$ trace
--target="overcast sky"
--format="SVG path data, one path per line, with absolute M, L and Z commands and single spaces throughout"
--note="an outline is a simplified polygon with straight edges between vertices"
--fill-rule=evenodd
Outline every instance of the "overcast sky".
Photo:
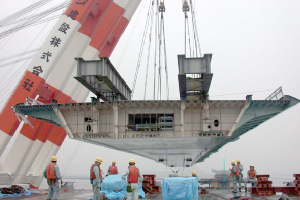
M 196 13 L 202 53 L 212 53 L 212 73 L 214 73 L 210 91 L 211 99 L 245 99 L 246 94 L 253 94 L 253 99 L 264 99 L 277 88 L 283 86 L 283 93 L 300 99 L 300 55 L 300 1 L 296 0 L 196 0 Z M 300 173 L 300 161 L 297 157 L 300 147 L 299 143 L 300 139 L 300 105 L 297 105 L 245 134 L 237 141 L 227 144 L 204 161 L 190 168 L 185 168 L 183 173 L 188 174 L 193 170 L 198 171 L 200 177 L 208 177 L 212 175 L 211 169 L 221 169 L 224 155 L 226 159 L 226 169 L 230 167 L 230 160 L 239 158 L 247 170 L 250 164 L 254 164 L 259 174 L 270 174 L 276 183 L 284 182 L 283 178 L 293 180 L 292 173 Z M 163 165 L 141 157 L 81 142 L 75 157 L 71 160 L 71 165 L 64 175 L 88 175 L 90 166 L 97 156 L 101 156 L 104 161 L 102 166 L 105 170 L 114 158 L 121 172 L 125 171 L 129 159 L 134 158 L 142 173 L 159 173 L 162 177 L 172 172 Z M 141 4 L 127 29 L 123 35 L 110 59 L 130 87 L 132 86 L 147 10 L 147 5 Z M 170 99 L 179 99 L 177 54 L 184 54 L 184 18 L 181 8 L 182 0 L 165 0 L 166 9 L 165 22 L 170 92 Z M 0 40 L 0 59 L 23 52 L 32 43 L 29 49 L 33 49 L 41 45 L 42 40 L 51 28 L 51 23 L 25 29 L 17 33 L 9 40 Z M 12 76 L 9 87 L 0 85 L 0 103 L 3 107 L 4 100 L 10 92 L 11 83 L 16 82 L 19 75 L 17 71 L 27 69 L 27 63 L 13 67 L 1 67 L 1 80 L 5 81 Z M 66 139 L 58 155 L 60 170 L 65 171 L 65 167 L 79 142 Z M 2 2 L 0 9 L 0 19 L 30 4 L 34 0 L 11 0 Z M 140 69 L 134 99 L 143 99 L 144 93 L 144 84 L 146 73 L 146 66 L 142 65 Z M 153 87 L 148 87 L 147 99 L 151 99 L 153 95 Z M 127 42 L 130 41 L 124 55 L 122 53 Z M 137 19 L 137 15 L 143 7 L 142 15 Z M 149 85 L 153 86 L 153 81 L 149 79 Z M 134 32 L 132 32 L 135 22 L 137 25 Z M 11 69 L 10 76 L 6 74 Z M 59 0 L 54 0 L 57 5 Z

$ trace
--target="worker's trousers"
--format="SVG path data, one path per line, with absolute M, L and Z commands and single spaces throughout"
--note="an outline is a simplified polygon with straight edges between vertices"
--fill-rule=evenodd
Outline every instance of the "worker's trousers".
M 54 200 L 57 200 L 59 195 L 59 186 L 54 185 L 53 187 L 53 185 L 49 185 L 49 189 L 47 199 L 52 199 L 52 196 Z
M 239 176 L 239 188 L 242 188 L 241 184 L 244 183 L 245 188 L 246 186 L 246 184 L 243 178 L 243 176 L 241 173 Z
M 237 187 L 237 182 L 239 181 L 239 177 L 238 176 L 234 176 L 233 179 L 233 192 L 237 193 L 238 192 Z
M 98 188 L 98 185 L 96 181 L 94 179 L 93 182 L 93 186 L 92 184 L 93 188 L 93 200 L 102 200 L 103 198 L 102 194 L 101 196 L 100 193 L 100 188 Z
M 252 184 L 252 187 L 256 187 L 256 182 L 255 178 L 248 178 L 248 182 Z
M 132 192 L 127 193 L 127 200 L 138 200 L 138 183 L 131 183 L 131 186 Z

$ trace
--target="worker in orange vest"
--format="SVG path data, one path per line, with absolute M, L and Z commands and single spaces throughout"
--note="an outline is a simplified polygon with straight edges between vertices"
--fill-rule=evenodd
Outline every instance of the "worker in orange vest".
M 138 183 L 143 181 L 143 178 L 140 173 L 139 169 L 135 166 L 135 162 L 134 159 L 130 159 L 129 161 L 129 165 L 128 170 L 126 170 L 125 174 L 122 175 L 122 177 L 124 180 L 127 175 L 128 179 L 127 177 L 128 186 L 131 188 L 131 192 L 128 191 L 127 198 L 127 200 L 138 200 Z
M 101 162 L 102 164 L 102 159 L 101 157 L 97 157 L 95 163 L 93 164 L 92 165 L 90 169 L 90 177 L 91 183 L 93 186 L 93 200 L 99 200 L 100 198 L 100 185 L 102 177 L 102 173 L 100 167 Z
M 57 200 L 59 195 L 59 184 L 58 180 L 60 180 L 62 185 L 62 179 L 59 168 L 56 164 L 57 162 L 57 158 L 56 156 L 52 156 L 51 159 L 51 163 L 47 165 L 47 166 L 44 172 L 44 177 L 47 178 L 47 181 L 49 188 L 47 199 L 47 200 L 51 200 L 53 196 L 53 200 Z
M 248 174 L 248 180 L 252 185 L 254 188 L 256 185 L 256 170 L 254 170 L 254 165 L 252 165 L 254 164 L 250 165 L 250 169 L 247 174 Z
M 233 193 L 237 193 L 238 192 L 237 189 L 237 183 L 239 180 L 239 169 L 237 165 L 235 165 L 235 160 L 232 160 L 231 162 L 232 168 L 230 169 L 231 173 L 230 176 L 234 177 L 233 178 L 233 188 L 234 186 L 233 190 Z
M 113 165 L 109 166 L 107 174 L 110 175 L 114 174 L 118 174 L 118 170 L 116 164 L 116 160 L 114 160 L 113 159 L 112 164 Z

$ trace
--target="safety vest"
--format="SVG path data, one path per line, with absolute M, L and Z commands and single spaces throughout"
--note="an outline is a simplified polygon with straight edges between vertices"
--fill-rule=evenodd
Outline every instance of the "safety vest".
M 139 171 L 139 169 L 135 167 L 129 167 L 128 183 L 138 183 Z
M 99 170 L 99 178 L 102 179 L 102 175 L 100 167 L 98 166 L 94 163 L 94 165 L 93 163 L 90 169 L 90 179 L 96 179 L 96 177 L 93 171 L 94 166 L 97 166 Z
M 248 172 L 249 178 L 255 178 L 255 174 L 256 174 L 255 170 L 249 170 Z
M 110 174 L 117 174 L 117 167 L 115 166 L 110 166 L 109 173 Z
M 239 176 L 239 167 L 236 165 L 234 165 L 231 170 L 231 172 L 230 176 Z M 235 166 L 236 170 L 236 173 L 233 172 Z
M 48 164 L 46 170 L 46 175 L 47 179 L 50 179 L 55 180 L 56 179 L 55 175 L 54 166 L 57 164 L 55 164 L 51 163 L 53 164 Z

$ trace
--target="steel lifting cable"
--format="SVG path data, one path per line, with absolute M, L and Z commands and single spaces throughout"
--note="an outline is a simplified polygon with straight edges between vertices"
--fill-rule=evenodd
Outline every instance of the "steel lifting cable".
M 10 60 L 16 57 L 23 56 L 23 55 L 33 53 L 41 49 L 39 48 L 35 49 L 34 49 L 27 51 L 25 51 L 21 53 L 9 56 L 2 58 L 0 58 L 0 62 L 1 62 L 5 61 Z
M 163 36 L 164 40 L 163 41 L 164 47 L 164 51 L 165 65 L 166 81 L 166 88 L 167 96 L 167 100 L 169 100 L 169 91 L 168 76 L 168 70 L 167 59 L 167 55 L 166 51 L 167 53 L 166 46 L 165 37 L 165 33 L 164 20 L 163 23 Z
M 19 11 L 12 14 L 1 20 L 0 21 L 0 27 L 4 24 L 14 20 L 19 17 L 23 17 L 24 15 L 25 14 L 30 12 L 35 9 L 40 7 L 54 0 L 41 0 L 37 2 L 32 4 L 29 6 Z
M 151 9 L 150 8 L 151 8 L 151 4 L 150 4 L 147 16 L 147 18 L 145 27 L 143 35 L 139 53 L 137 65 L 134 78 L 132 89 L 132 98 L 133 96 L 136 84 L 137 78 L 139 71 L 141 59 L 143 52 L 144 47 L 146 39 L 147 31 L 148 33 L 149 23 L 150 13 Z
M 190 35 L 190 30 L 188 20 L 188 15 L 185 19 L 186 27 L 187 25 L 188 39 L 188 44 L 190 52 L 190 57 L 192 54 L 191 46 Z M 187 45 L 186 43 L 185 45 Z
M 25 28 L 30 27 L 30 25 L 37 24 L 41 23 L 37 20 L 40 20 L 46 16 L 53 13 L 65 8 L 70 3 L 62 3 L 52 8 L 37 14 L 29 16 L 30 17 L 22 18 L 21 20 L 17 20 L 13 23 L 22 23 L 20 22 L 25 21 L 24 23 L 15 25 L 15 26 L 5 31 L 0 33 L 0 39 L 5 37 L 11 34 L 16 31 L 18 31 Z M 61 16 L 61 15 L 52 17 L 45 19 L 41 22 L 46 22 Z
M 24 73 L 22 73 L 27 67 L 27 66 L 31 60 L 29 58 L 18 70 L 14 75 L 15 76 L 7 76 L 9 77 L 7 81 L 6 80 L 6 85 L 11 83 L 16 81 L 11 81 L 14 79 L 19 80 L 21 75 Z M 0 92 L 0 100 L 1 98 L 0 103 L 1 103 L 6 99 L 6 95 L 1 95 L 6 93 L 8 92 L 11 92 L 11 90 L 9 90 L 6 92 L 5 92 L 7 88 L 6 88 L 5 84 L 4 86 Z M 46 24 L 42 30 L 37 34 L 40 35 L 45 29 L 46 31 L 46 27 L 50 25 L 48 24 Z M 33 45 L 34 41 L 34 40 L 28 45 L 27 49 L 28 49 Z M 16 64 L 14 66 L 10 68 L 9 72 L 4 75 L 9 74 Z M 37 46 L 41 46 L 40 45 L 43 41 L 41 40 Z M 47 34 L 49 34 L 51 30 L 50 31 L 49 29 Z M 3 84 L 0 85 L 3 86 Z
M 152 41 L 152 37 L 153 21 L 154 5 L 154 1 L 152 1 L 152 5 L 151 20 L 150 24 L 149 39 L 148 54 L 147 62 L 146 77 L 145 84 L 144 97 L 144 101 L 146 97 L 147 86 L 148 76 L 148 72 L 150 60 L 150 52 Z
M 82 143 L 83 142 L 79 141 L 76 146 L 66 165 L 63 171 L 62 176 L 63 177 L 67 171 L 69 167 L 77 153 L 79 149 L 82 144 Z
M 133 28 L 130 33 L 129 35 L 129 39 L 125 40 L 127 41 L 120 56 L 116 65 L 116 69 L 118 69 L 120 65 L 120 64 L 123 59 L 125 55 L 125 53 L 127 50 L 133 36 L 133 34 L 135 31 L 141 15 L 142 14 L 145 7 L 147 1 L 144 1 L 144 5 L 140 6 L 142 7 L 139 12 L 137 16 L 137 19 L 134 24 Z
M 161 43 L 162 39 L 161 40 L 162 36 L 162 26 L 163 22 L 162 24 L 163 18 L 163 12 L 161 12 L 161 16 L 159 26 L 159 36 L 158 34 L 159 40 L 159 60 L 158 64 L 159 62 L 158 73 L 158 89 L 159 94 L 158 96 L 160 101 L 161 99 L 161 51 L 162 41 Z
M 196 56 L 198 56 L 198 48 L 199 50 L 200 57 L 202 57 L 201 49 L 200 44 L 198 32 L 197 27 L 195 12 L 194 7 L 192 1 L 193 0 L 190 0 L 191 11 L 192 19 L 194 34 L 195 45 L 196 51 Z

